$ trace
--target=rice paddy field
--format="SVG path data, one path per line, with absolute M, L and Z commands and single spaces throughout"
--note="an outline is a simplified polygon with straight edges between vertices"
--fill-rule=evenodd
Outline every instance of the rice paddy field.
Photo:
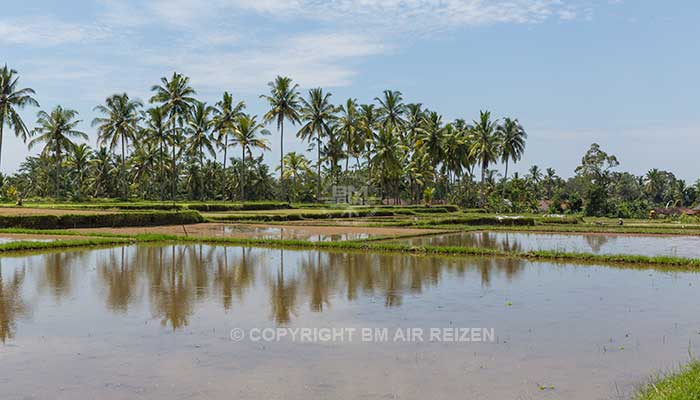
M 445 206 L 325 207 L 279 203 L 115 203 L 33 204 L 0 207 L 0 391 L 2 399 L 51 398 L 159 399 L 186 398 L 283 398 L 287 399 L 428 398 L 523 399 L 695 399 L 700 379 L 694 357 L 700 350 L 700 319 L 698 315 L 700 276 L 700 224 L 689 221 L 592 219 L 537 215 L 497 215 Z M 294 332 L 316 333 L 336 329 L 331 338 L 295 336 Z

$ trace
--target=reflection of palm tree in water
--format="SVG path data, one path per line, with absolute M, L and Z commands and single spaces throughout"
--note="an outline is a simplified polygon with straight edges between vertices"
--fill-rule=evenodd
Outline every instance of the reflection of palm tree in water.
M 611 239 L 615 239 L 607 235 L 587 234 L 589 235 L 584 235 L 585 240 L 590 248 L 595 253 L 599 253 L 604 245 Z
M 401 306 L 404 294 L 408 292 L 418 295 L 428 287 L 439 286 L 445 273 L 463 277 L 472 270 L 484 286 L 488 286 L 496 273 L 501 273 L 513 280 L 522 270 L 523 262 L 515 259 L 501 258 L 485 258 L 437 257 L 384 254 L 306 251 L 296 252 L 291 271 L 285 263 L 288 253 L 280 249 L 279 265 L 264 276 L 271 309 L 270 318 L 278 324 L 287 324 L 296 316 L 300 302 L 308 301 L 311 312 L 320 312 L 327 309 L 335 295 L 343 296 L 350 302 L 364 295 L 377 295 L 383 298 L 385 307 Z M 224 310 L 230 310 L 237 297 L 243 303 L 246 290 L 255 283 L 255 271 L 263 268 L 269 250 L 234 247 L 182 246 L 175 245 L 170 247 L 137 246 L 132 253 L 126 248 L 102 254 L 104 265 L 98 264 L 98 273 L 105 287 L 106 304 L 111 311 L 128 312 L 129 305 L 139 298 L 138 282 L 147 282 L 143 289 L 147 290 L 153 316 L 160 319 L 163 325 L 177 329 L 188 325 L 188 321 L 194 310 L 194 303 L 198 296 L 206 298 L 217 296 Z M 44 258 L 47 274 L 41 278 L 57 293 L 65 293 L 71 279 L 66 269 L 77 267 L 71 263 L 65 263 L 63 258 L 52 255 Z
M 125 313 L 128 309 L 128 305 L 134 301 L 134 291 L 137 279 L 137 271 L 130 267 L 129 262 L 126 260 L 125 253 L 126 246 L 122 246 L 120 250 L 120 257 L 118 262 L 113 250 L 102 264 L 98 265 L 98 273 L 107 289 L 107 296 L 106 303 L 111 310 Z
M 185 269 L 183 267 L 182 258 L 184 250 L 182 248 L 176 256 L 176 247 L 174 244 L 171 249 L 171 255 L 170 266 L 164 258 L 161 253 L 160 262 L 157 267 L 157 271 L 153 276 L 155 280 L 151 282 L 151 287 L 152 307 L 154 307 L 154 314 L 161 318 L 161 325 L 166 326 L 170 324 L 173 330 L 183 327 L 188 325 L 188 317 L 193 313 L 192 298 L 192 279 L 188 279 Z
M 254 281 L 254 266 L 249 262 L 245 255 L 245 249 L 243 249 L 243 256 L 233 260 L 232 265 L 229 266 L 228 247 L 223 247 L 220 254 L 217 258 L 216 264 L 217 266 L 214 275 L 214 285 L 221 299 L 225 310 L 230 310 L 232 303 L 234 297 L 242 301 L 245 289 L 249 287 Z
M 316 252 L 316 262 L 312 261 L 310 257 L 313 253 L 306 257 L 301 262 L 301 268 L 304 273 L 304 280 L 306 284 L 308 294 L 310 298 L 309 303 L 311 311 L 316 312 L 322 312 L 325 305 L 330 305 L 328 292 L 329 288 L 329 270 L 333 272 L 333 268 L 322 265 L 321 256 L 321 252 Z
M 2 274 L 2 268 L 0 265 L 0 339 L 4 344 L 7 339 L 11 339 L 15 337 L 16 321 L 18 317 L 24 317 L 30 312 L 30 308 L 23 300 L 21 296 L 21 291 L 25 276 L 25 268 L 15 270 L 12 278 L 6 281 Z
M 41 275 L 42 278 L 39 284 L 39 288 L 47 288 L 57 300 L 69 295 L 72 289 L 71 285 L 73 268 L 76 268 L 74 261 L 81 256 L 87 254 L 86 252 L 68 252 L 64 253 L 55 253 L 44 255 L 44 268 Z
M 296 310 L 296 302 L 298 286 L 298 280 L 294 276 L 291 280 L 286 278 L 284 272 L 284 251 L 281 249 L 280 260 L 280 265 L 274 278 L 268 279 L 268 285 L 269 289 L 270 301 L 272 312 L 271 318 L 279 325 L 285 325 L 289 323 L 292 315 L 297 315 Z

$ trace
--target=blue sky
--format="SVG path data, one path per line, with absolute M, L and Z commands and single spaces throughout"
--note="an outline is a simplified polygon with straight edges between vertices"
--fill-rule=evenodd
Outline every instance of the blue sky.
M 123 91 L 147 101 L 150 86 L 175 70 L 188 75 L 202 99 L 214 104 L 226 89 L 247 102 L 249 112 L 260 115 L 266 110 L 258 97 L 277 74 L 289 75 L 305 89 L 319 85 L 332 92 L 336 104 L 351 96 L 367 103 L 386 89 L 400 90 L 408 102 L 419 102 L 443 114 L 446 121 L 456 118 L 475 119 L 481 109 L 491 110 L 497 117 L 518 117 L 530 134 L 525 159 L 513 169 L 522 172 L 533 164 L 555 168 L 561 176 L 570 176 L 589 145 L 595 141 L 620 159 L 622 169 L 641 174 L 653 167 L 670 170 L 690 182 L 700 177 L 696 167 L 700 146 L 700 4 L 694 1 L 600 0 L 327 0 L 92 0 L 11 2 L 0 17 L 0 61 L 21 72 L 21 85 L 33 87 L 44 110 L 59 104 L 79 111 L 94 145 L 95 134 L 88 123 L 96 116 L 92 108 L 111 94 Z M 6 132 L 1 171 L 14 171 L 27 153 L 26 146 Z M 284 150 L 303 151 L 306 147 L 288 130 Z M 276 164 L 280 140 L 273 134 L 267 160 Z M 37 109 L 24 110 L 25 121 L 33 125 Z

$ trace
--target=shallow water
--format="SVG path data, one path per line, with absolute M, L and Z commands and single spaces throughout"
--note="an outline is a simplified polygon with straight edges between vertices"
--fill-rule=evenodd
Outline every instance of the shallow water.
M 138 246 L 0 258 L 0 397 L 4 399 L 174 399 L 313 399 L 438 398 L 505 399 L 612 399 L 629 391 L 656 370 L 674 367 L 700 351 L 700 317 L 697 310 L 700 275 L 696 273 L 557 264 L 508 259 L 423 257 L 418 256 L 305 251 L 193 245 L 189 246 Z M 496 341 L 483 343 L 420 341 L 396 342 L 327 341 L 321 342 L 231 340 L 231 330 L 268 327 L 417 328 L 469 327 L 494 329 Z
M 391 241 L 418 246 L 424 245 L 447 246 L 481 247 L 512 251 L 549 250 L 603 254 L 631 254 L 649 256 L 670 256 L 692 258 L 700 258 L 700 237 L 686 236 L 652 236 L 608 234 L 563 234 L 512 232 L 462 232 L 431 236 L 427 236 Z
M 0 244 L 4 244 L 9 243 L 21 241 L 43 242 L 52 242 L 56 240 L 54 239 L 49 239 L 27 238 L 21 238 L 14 237 L 10 238 L 6 237 L 0 237 Z
M 287 227 L 283 226 L 277 227 L 242 225 L 210 224 L 209 228 L 198 228 L 206 234 L 203 236 L 235 237 L 242 237 L 263 239 L 302 240 L 317 242 L 366 239 L 374 235 L 366 233 L 359 233 L 349 232 L 334 234 L 325 234 L 317 233 L 303 227 Z

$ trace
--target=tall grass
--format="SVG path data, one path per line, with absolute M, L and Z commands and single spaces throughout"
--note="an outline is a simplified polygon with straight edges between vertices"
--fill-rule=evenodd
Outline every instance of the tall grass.
M 660 377 L 644 386 L 633 398 L 635 400 L 696 400 L 700 399 L 700 362 L 693 361 L 676 373 L 664 377 Z

